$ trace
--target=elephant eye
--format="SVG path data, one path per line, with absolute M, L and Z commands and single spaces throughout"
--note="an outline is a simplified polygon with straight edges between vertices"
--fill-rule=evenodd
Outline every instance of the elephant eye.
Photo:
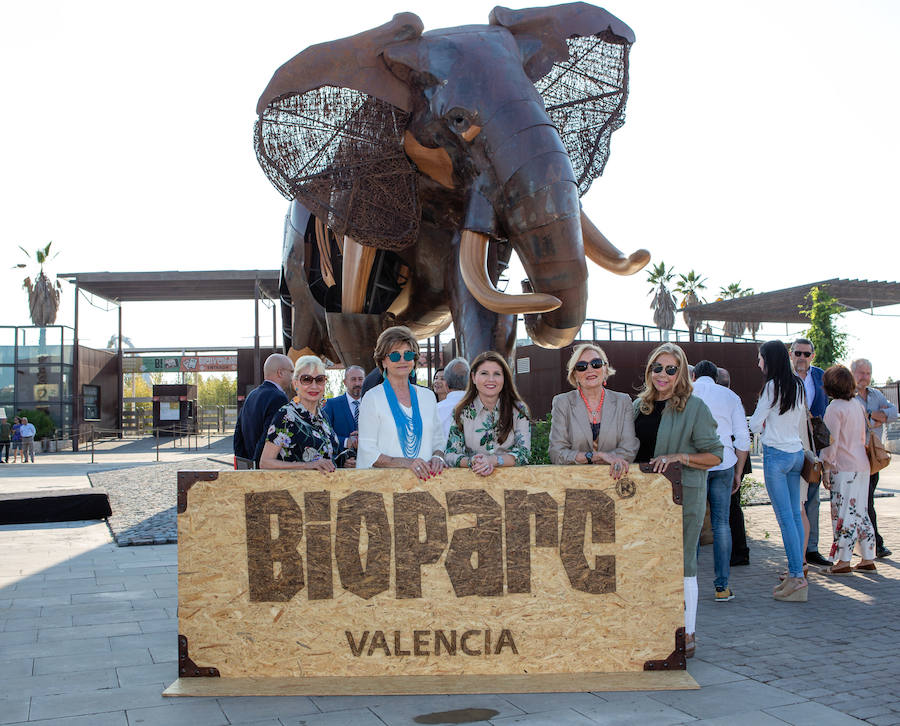
M 458 108 L 454 108 L 445 116 L 452 130 L 457 133 L 463 133 L 469 129 L 471 125 L 471 116 L 468 112 Z

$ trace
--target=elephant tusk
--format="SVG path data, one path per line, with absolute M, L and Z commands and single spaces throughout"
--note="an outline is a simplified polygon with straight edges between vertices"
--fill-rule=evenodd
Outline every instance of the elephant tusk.
M 620 275 L 631 275 L 643 268 L 650 261 L 650 253 L 646 250 L 640 248 L 627 257 L 608 240 L 581 210 L 582 237 L 586 256 L 596 264 L 605 269 Z
M 373 266 L 376 250 L 375 248 L 359 244 L 349 236 L 345 236 L 343 245 L 342 272 L 342 287 L 341 292 L 343 313 L 363 313 L 368 280 Z
M 542 293 L 508 294 L 498 291 L 491 282 L 488 275 L 486 263 L 488 243 L 489 239 L 487 235 L 469 230 L 464 230 L 461 235 L 459 257 L 461 274 L 466 287 L 476 300 L 489 310 L 503 314 L 546 313 L 561 307 L 561 300 L 551 295 Z

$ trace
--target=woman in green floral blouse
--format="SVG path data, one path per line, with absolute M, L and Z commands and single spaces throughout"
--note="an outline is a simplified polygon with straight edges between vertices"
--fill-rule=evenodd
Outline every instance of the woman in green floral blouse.
M 336 435 L 322 411 L 321 405 L 327 379 L 325 367 L 317 356 L 303 356 L 296 361 L 293 376 L 293 385 L 298 395 L 278 410 L 267 429 L 266 439 L 260 461 L 260 469 L 298 469 L 317 470 L 326 473 L 336 470 L 333 460 L 340 450 Z
M 467 389 L 462 399 L 454 410 L 454 421 L 450 429 L 445 455 L 448 466 L 469 467 L 476 473 L 487 477 L 496 467 L 528 464 L 530 454 L 530 432 L 528 408 L 516 389 L 509 366 L 502 356 L 491 350 L 478 355 L 472 364 Z

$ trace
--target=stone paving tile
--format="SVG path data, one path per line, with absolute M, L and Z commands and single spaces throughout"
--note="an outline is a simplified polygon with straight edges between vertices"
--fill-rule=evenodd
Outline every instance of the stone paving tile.
M 57 616 L 39 617 L 30 616 L 18 618 L 13 618 L 3 621 L 0 629 L 6 632 L 22 630 L 31 630 L 35 628 L 43 628 L 66 627 L 73 625 L 73 616 L 69 615 L 55 615 Z
M 99 613 L 95 607 L 92 612 L 73 615 L 73 624 L 77 626 L 109 623 L 171 619 L 170 614 L 163 608 L 141 608 L 126 607 L 110 611 L 105 608 Z
M 388 696 L 379 704 L 368 707 L 388 726 L 406 726 L 412 722 L 415 717 L 438 712 L 466 709 L 491 709 L 499 712 L 492 718 L 500 718 L 524 714 L 503 697 L 498 695 L 477 695 Z
M 148 648 L 137 648 L 128 650 L 122 650 L 112 653 L 108 651 L 100 654 L 57 655 L 34 659 L 34 675 L 40 675 L 54 673 L 65 673 L 71 671 L 122 667 L 151 664 L 152 660 Z
M 358 710 L 311 714 L 299 717 L 281 718 L 278 723 L 289 726 L 384 726 L 385 722 L 367 709 Z M 397 722 L 415 726 L 412 721 Z
M 87 655 L 99 653 L 110 653 L 109 638 L 91 638 L 74 641 L 66 641 L 22 644 L 18 645 L 7 646 L 2 649 L 3 657 L 8 658 L 26 657 L 39 658 L 61 655 Z
M 166 700 L 160 695 L 163 689 L 161 683 L 129 687 L 36 697 L 32 698 L 30 716 L 32 720 L 56 718 L 75 715 L 83 715 L 165 705 Z
M 140 627 L 140 632 L 145 634 L 165 632 L 170 633 L 177 636 L 177 619 L 165 617 L 165 618 L 149 620 L 143 620 L 138 623 Z
M 491 719 L 490 723 L 499 726 L 512 726 L 516 725 L 529 726 L 594 726 L 598 722 L 574 710 L 575 709 L 559 709 L 536 713 L 527 713 L 523 715 Z
M 43 628 L 37 631 L 38 643 L 66 640 L 77 640 L 99 636 L 121 636 L 141 633 L 140 625 L 136 622 L 119 622 L 99 625 L 72 626 L 67 628 Z
M 608 701 L 591 708 L 575 707 L 577 711 L 598 724 L 622 726 L 644 726 L 649 723 L 655 726 L 666 726 L 694 721 L 693 710 L 689 711 L 662 702 L 641 692 L 624 692 L 620 693 L 604 693 L 602 697 Z M 692 691 L 687 693 L 697 693 Z
M 8 724 L 27 720 L 29 713 L 29 698 L 15 697 L 10 698 L 0 698 L 0 724 Z
M 605 701 L 601 696 L 591 693 L 530 693 L 528 694 L 502 694 L 504 698 L 526 714 L 532 714 L 546 711 L 563 710 L 574 708 L 581 710 L 600 706 Z
M 220 706 L 232 722 L 268 719 L 277 719 L 284 720 L 321 712 L 311 698 L 298 696 L 296 697 L 236 697 L 219 699 Z
M 127 719 L 125 711 L 118 711 L 106 713 L 64 718 L 57 718 L 46 720 L 22 722 L 28 726 L 128 726 Z M 11 726 L 23 726 L 20 724 L 15 724 Z
M 691 722 L 691 726 L 785 726 L 785 721 L 760 711 L 750 711 L 711 719 L 698 720 Z
M 31 675 L 9 678 L 4 680 L 3 687 L 8 693 L 18 696 L 39 696 L 91 690 L 115 688 L 119 685 L 114 669 L 109 668 L 98 670 L 82 670 L 65 673 L 58 673 L 46 675 Z
M 10 660 L 0 660 L 0 679 L 12 678 L 14 677 L 31 675 L 33 671 L 33 659 L 29 658 L 19 658 Z
M 697 691 L 670 691 L 653 693 L 652 699 L 667 704 L 700 718 L 713 718 L 733 713 L 758 710 L 763 705 L 774 707 L 807 700 L 802 697 L 755 681 L 740 681 L 709 686 Z
M 148 662 L 140 665 L 132 665 L 117 667 L 118 680 L 120 687 L 150 683 L 171 682 L 177 678 L 177 661 L 157 663 L 150 662 L 148 657 Z
M 806 702 L 787 706 L 771 708 L 765 706 L 764 711 L 795 726 L 845 726 L 858 725 L 861 721 L 847 714 L 841 713 L 814 702 Z
M 188 698 L 168 699 L 168 704 L 151 707 L 126 709 L 129 726 L 172 726 L 176 724 L 189 724 L 193 726 L 227 726 L 230 722 L 215 699 L 207 699 L 199 700 Z

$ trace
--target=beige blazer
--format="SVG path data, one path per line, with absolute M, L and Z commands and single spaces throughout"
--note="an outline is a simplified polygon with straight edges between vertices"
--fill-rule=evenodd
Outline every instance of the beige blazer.
M 578 389 L 553 397 L 549 454 L 552 464 L 574 464 L 576 454 L 593 450 L 593 441 L 589 416 Z M 624 393 L 607 390 L 605 394 L 596 451 L 617 455 L 632 463 L 639 448 L 639 441 L 635 435 L 632 399 Z

